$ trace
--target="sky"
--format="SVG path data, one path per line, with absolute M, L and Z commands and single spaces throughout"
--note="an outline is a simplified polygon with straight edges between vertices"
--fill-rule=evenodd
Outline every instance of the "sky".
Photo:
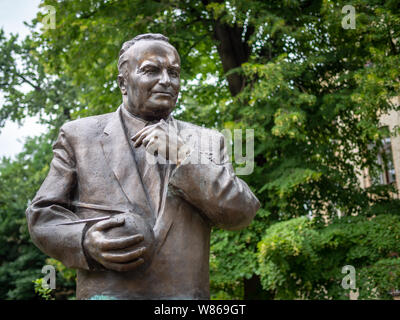
M 3 28 L 6 34 L 13 33 L 13 34 L 18 33 L 20 39 L 22 39 L 29 34 L 29 29 L 22 23 L 25 21 L 29 22 L 35 17 L 38 10 L 38 6 L 41 0 L 0 0 L 0 27 Z M 37 136 L 46 131 L 45 128 L 37 123 L 37 118 L 29 118 L 24 120 L 22 126 L 17 126 L 19 125 L 8 120 L 4 128 L 0 128 L 0 158 L 4 156 L 13 157 L 18 153 L 22 151 L 23 143 L 26 137 L 31 136 Z M 0 109 L 4 102 L 0 87 Z

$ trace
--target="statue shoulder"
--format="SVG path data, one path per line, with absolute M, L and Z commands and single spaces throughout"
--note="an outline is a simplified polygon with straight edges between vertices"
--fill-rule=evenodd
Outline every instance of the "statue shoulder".
M 114 114 L 115 112 L 105 114 L 93 116 L 82 118 L 67 122 L 61 127 L 60 131 L 63 131 L 65 134 L 73 136 L 89 136 L 96 135 L 103 132 L 104 129 L 108 122 Z

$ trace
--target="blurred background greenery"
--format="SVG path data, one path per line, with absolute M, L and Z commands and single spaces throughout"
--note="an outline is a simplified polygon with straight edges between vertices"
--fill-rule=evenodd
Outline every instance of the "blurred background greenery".
M 347 1 L 321 1 L 287 0 L 282 1 L 140 0 L 42 0 L 41 6 L 51 5 L 56 9 L 56 29 L 44 29 L 41 22 L 48 12 L 41 10 L 29 24 L 31 34 L 23 39 L 0 30 L 0 88 L 5 100 L 0 110 L 0 127 L 7 121 L 19 122 L 30 116 L 38 116 L 48 133 L 26 140 L 23 151 L 14 158 L 3 157 L 0 162 L 0 299 L 74 299 L 75 272 L 64 267 L 60 262 L 45 256 L 32 244 L 27 229 L 25 209 L 46 176 L 52 156 L 52 145 L 62 124 L 70 120 L 114 111 L 122 101 L 116 80 L 118 54 L 122 43 L 141 33 L 153 32 L 167 35 L 180 54 L 182 62 L 182 91 L 174 115 L 179 119 L 217 129 L 255 129 L 255 167 L 252 175 L 242 176 L 263 204 L 251 226 L 241 231 L 213 230 L 210 259 L 211 293 L 213 299 L 349 299 L 350 290 L 341 286 L 343 265 L 353 265 L 356 271 L 356 295 L 361 299 L 393 299 L 393 293 L 400 289 L 400 206 L 396 181 L 377 179 L 393 162 L 383 151 L 386 139 L 397 135 L 398 127 L 382 127 L 381 118 L 385 113 L 397 116 L 400 81 L 400 6 L 398 1 L 359 0 Z M 57 289 L 50 291 L 40 289 L 41 267 L 51 263 L 57 268 Z M 355 9 L 355 29 L 344 29 L 342 7 L 350 3 Z M 366 185 L 360 184 L 360 176 L 368 171 L 372 181 Z

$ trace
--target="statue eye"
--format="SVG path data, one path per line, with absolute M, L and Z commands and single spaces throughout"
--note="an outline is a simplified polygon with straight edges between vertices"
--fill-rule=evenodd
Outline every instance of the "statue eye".
M 180 76 L 179 75 L 179 72 L 178 71 L 173 69 L 169 69 L 168 72 L 171 76 L 176 77 Z
M 150 67 L 152 68 L 146 68 L 144 71 L 145 74 L 154 74 L 158 73 L 159 69 L 155 67 Z

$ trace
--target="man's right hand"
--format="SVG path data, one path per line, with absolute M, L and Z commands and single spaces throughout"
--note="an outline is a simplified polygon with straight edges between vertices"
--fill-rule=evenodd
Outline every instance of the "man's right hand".
M 86 250 L 90 255 L 94 259 L 106 268 L 112 270 L 121 272 L 133 270 L 144 263 L 142 256 L 146 251 L 145 247 L 139 247 L 135 246 L 144 239 L 142 234 L 129 235 L 117 238 L 111 238 L 107 235 L 106 230 L 124 225 L 125 221 L 124 217 L 119 216 L 98 222 L 92 226 L 87 230 L 83 244 Z

